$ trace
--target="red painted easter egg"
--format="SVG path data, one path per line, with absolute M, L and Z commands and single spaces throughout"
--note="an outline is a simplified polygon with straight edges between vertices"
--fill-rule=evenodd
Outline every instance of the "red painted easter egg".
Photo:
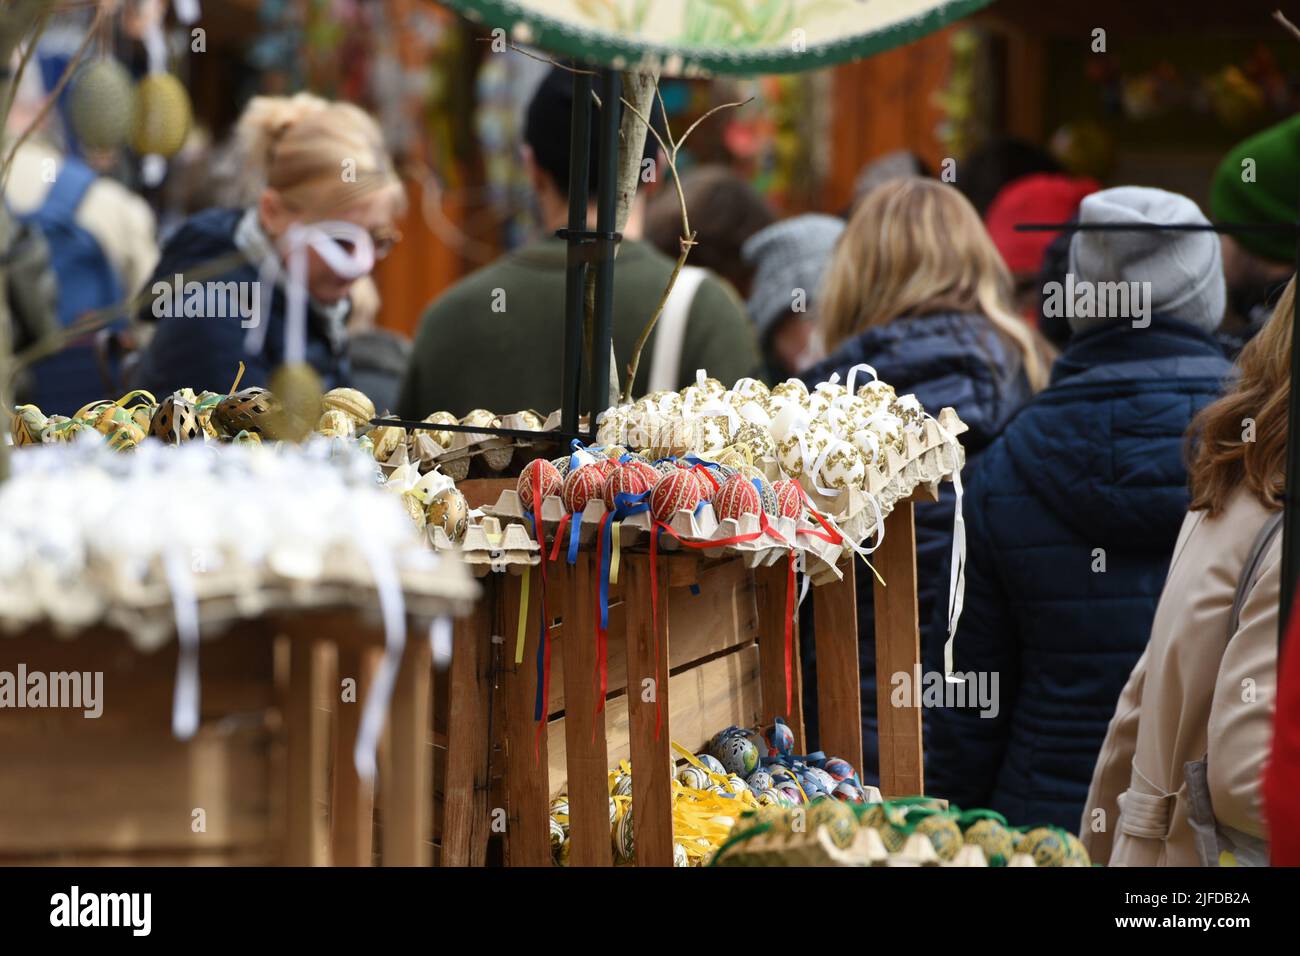
M 567 510 L 573 513 L 581 513 L 590 499 L 600 499 L 605 478 L 598 464 L 592 463 L 571 471 L 562 486 L 562 499 Z
M 703 497 L 703 491 L 695 474 L 684 470 L 676 469 L 660 478 L 653 487 L 650 500 L 651 513 L 656 520 L 666 522 L 677 512 L 683 510 L 693 511 L 699 504 Z
M 534 493 L 540 476 L 541 492 L 543 498 L 559 494 L 563 483 L 559 471 L 553 463 L 545 459 L 534 459 L 522 471 L 517 482 L 517 493 L 523 508 L 532 511 L 534 503 Z
M 739 474 L 726 480 L 712 498 L 714 510 L 719 520 L 737 519 L 746 514 L 758 514 L 762 506 L 761 499 L 757 490 L 749 479 Z

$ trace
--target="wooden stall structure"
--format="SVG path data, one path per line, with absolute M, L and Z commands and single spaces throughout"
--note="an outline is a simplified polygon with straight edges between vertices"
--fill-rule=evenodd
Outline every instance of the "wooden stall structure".
M 90 630 L 71 639 L 36 630 L 0 639 L 8 671 L 22 664 L 27 674 L 101 676 L 94 718 L 78 708 L 6 709 L 0 733 L 0 864 L 148 865 L 317 865 L 342 864 L 429 865 L 432 861 L 432 666 L 429 640 L 412 627 L 391 698 L 376 788 L 361 781 L 352 760 L 360 716 L 385 639 L 378 623 L 352 610 L 321 610 L 248 622 L 201 645 L 200 723 L 194 737 L 182 742 L 172 735 L 171 714 L 177 659 L 175 640 L 153 653 L 140 652 L 119 630 Z
M 786 706 L 785 640 L 788 576 L 786 563 L 749 571 L 738 557 L 712 561 L 683 550 L 659 555 L 658 635 L 653 624 L 649 554 L 624 552 L 619 580 L 610 590 L 606 697 L 598 715 L 595 628 L 597 572 L 594 554 L 584 550 L 573 567 L 561 560 L 548 565 L 546 596 L 552 646 L 550 685 L 543 733 L 534 720 L 538 627 L 527 627 L 521 663 L 516 664 L 515 645 L 523 587 L 520 575 L 490 574 L 480 612 L 459 631 L 450 679 L 444 773 L 440 775 L 440 863 L 449 866 L 482 865 L 489 860 L 524 866 L 551 866 L 549 801 L 563 789 L 569 794 L 571 865 L 612 865 L 607 773 L 625 758 L 632 766 L 635 852 L 637 865 L 672 865 L 671 779 L 674 771 L 671 741 L 699 751 L 710 735 L 730 725 L 756 726 L 784 716 L 794 732 L 796 753 L 805 749 L 796 625 L 790 708 Z M 898 503 L 885 520 L 885 540 L 872 559 L 889 586 L 875 585 L 881 787 L 885 797 L 923 793 L 920 706 L 894 707 L 890 703 L 891 674 L 913 671 L 920 662 L 913 507 L 926 493 L 920 489 L 915 497 Z M 842 563 L 843 580 L 811 589 L 816 619 L 820 750 L 859 763 L 862 751 L 854 560 Z M 494 500 L 498 482 L 463 483 L 472 504 Z M 543 588 L 534 568 L 528 590 L 527 621 L 536 622 Z

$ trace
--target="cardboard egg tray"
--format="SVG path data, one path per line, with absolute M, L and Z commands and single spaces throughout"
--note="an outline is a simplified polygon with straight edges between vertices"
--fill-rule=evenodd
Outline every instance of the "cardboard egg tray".
M 863 541 L 875 532 L 876 512 L 871 506 L 864 491 L 875 497 L 882 518 L 887 516 L 898 502 L 911 496 L 918 487 L 926 486 L 935 494 L 940 482 L 960 472 L 966 458 L 960 443 L 953 444 L 943 437 L 939 426 L 954 438 L 969 430 L 952 408 L 943 408 L 936 420 L 926 419 L 922 435 L 906 434 L 906 454 L 901 454 L 893 447 L 886 448 L 883 459 L 869 469 L 865 489 L 849 488 L 832 497 L 818 493 L 807 476 L 800 477 L 800 482 L 814 506 L 833 519 L 840 530 L 855 542 Z
M 486 516 L 479 522 L 471 523 L 467 529 L 464 540 L 458 545 L 452 542 L 440 526 L 428 526 L 427 531 L 431 545 L 437 550 L 459 550 L 463 559 L 476 577 L 483 577 L 490 572 L 520 574 L 524 567 L 536 565 L 541 561 L 540 549 L 536 541 L 532 540 L 523 524 L 509 523 L 503 526 L 498 517 Z
M 746 567 L 751 569 L 769 566 L 787 558 L 792 544 L 805 554 L 806 569 L 816 583 L 843 577 L 837 566 L 844 549 L 812 535 L 799 535 L 798 530 L 821 530 L 819 525 L 806 518 L 799 521 L 782 517 L 770 519 L 770 526 L 781 539 L 767 533 L 749 541 L 692 549 L 711 559 L 730 554 L 741 557 Z M 692 542 L 723 541 L 761 531 L 757 515 L 745 515 L 738 519 L 718 520 L 711 504 L 706 501 L 698 511 L 678 511 L 667 524 L 680 537 Z M 619 548 L 648 550 L 653 520 L 647 511 L 618 520 Z M 532 535 L 517 492 L 506 488 L 494 504 L 483 509 L 484 513 L 520 529 L 531 539 Z M 580 516 L 579 541 L 584 548 L 594 548 L 602 520 L 607 512 L 603 500 L 591 500 Z M 548 543 L 552 540 L 566 511 L 562 501 L 557 495 L 543 498 L 541 516 Z M 657 547 L 664 552 L 685 550 L 685 546 L 672 535 L 662 533 Z

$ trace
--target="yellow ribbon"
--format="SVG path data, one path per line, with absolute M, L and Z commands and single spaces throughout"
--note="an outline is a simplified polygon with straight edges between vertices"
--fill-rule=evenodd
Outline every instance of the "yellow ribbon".
M 522 573 L 517 638 L 515 654 L 515 665 L 523 663 L 530 594 L 530 566 L 525 565 Z
M 609 576 L 609 584 L 618 584 L 621 549 L 620 535 L 619 533 L 621 521 L 613 521 L 611 528 L 611 537 L 612 545 Z

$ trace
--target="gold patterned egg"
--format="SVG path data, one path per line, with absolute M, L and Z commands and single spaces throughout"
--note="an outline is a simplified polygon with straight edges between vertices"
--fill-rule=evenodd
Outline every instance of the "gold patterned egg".
M 882 446 L 879 437 L 871 430 L 867 428 L 859 428 L 850 435 L 850 441 L 862 456 L 865 464 L 869 467 L 881 460 L 881 450 Z
M 406 438 L 405 430 L 396 426 L 382 426 L 373 430 L 368 437 L 373 441 L 373 455 L 376 460 L 382 462 L 387 462 L 392 456 L 403 444 Z
M 11 420 L 11 432 L 16 446 L 36 445 L 42 442 L 42 433 L 46 427 L 47 419 L 37 406 L 31 405 L 17 406 Z
M 316 425 L 315 431 L 327 437 L 351 437 L 356 426 L 354 418 L 342 410 L 335 408 L 330 408 L 323 413 Z
M 131 131 L 134 109 L 134 92 L 130 75 L 123 65 L 109 56 L 89 64 L 79 71 L 68 98 L 68 110 L 69 120 L 78 140 L 83 146 L 93 149 L 115 149 L 124 143 Z
M 840 440 L 835 440 L 822 464 L 818 479 L 820 484 L 825 488 L 844 489 L 852 487 L 862 487 L 866 476 L 864 458 L 855 446 Z
M 448 448 L 452 445 L 454 432 L 439 430 L 428 430 L 424 432 L 434 441 L 444 449 Z M 423 421 L 430 424 L 460 424 L 457 418 L 449 412 L 441 411 L 427 416 Z
M 273 419 L 280 409 L 279 400 L 265 388 L 253 386 L 225 396 L 216 406 L 212 414 L 212 420 L 222 434 L 233 436 L 242 431 L 274 437 Z
M 808 390 L 806 386 L 801 380 L 792 378 L 773 387 L 769 392 L 772 399 L 792 400 L 800 404 L 804 403 L 808 397 Z
M 468 526 L 469 506 L 462 492 L 454 488 L 450 488 L 436 494 L 429 502 L 426 511 L 426 523 L 442 528 L 447 537 L 454 543 L 459 543 L 464 537 Z
M 376 411 L 373 402 L 362 392 L 353 388 L 339 387 L 326 392 L 322 399 L 322 405 L 326 412 L 336 410 L 348 416 L 353 421 L 353 430 L 366 426 L 375 417 Z
M 130 411 L 132 422 L 143 431 L 147 433 L 151 424 L 153 418 L 156 413 L 158 406 L 154 404 L 143 404 L 133 407 Z
M 903 422 L 905 427 L 919 426 L 923 424 L 925 413 L 923 408 L 916 396 L 911 393 L 898 397 L 890 404 L 889 411 Z
M 734 387 L 725 395 L 725 400 L 731 404 L 738 406 L 743 404 L 747 401 L 753 401 L 762 406 L 766 407 L 771 395 L 771 391 L 762 381 L 752 378 L 738 380 Z
M 819 424 L 827 428 L 832 434 L 842 437 L 846 437 L 851 433 L 852 423 L 850 416 L 844 409 L 831 405 L 820 412 L 813 424 Z
M 880 380 L 873 380 L 859 387 L 856 393 L 858 397 L 865 399 L 872 408 L 888 407 L 896 399 L 896 392 L 892 386 Z
M 540 415 L 533 411 L 529 410 L 522 410 L 516 414 L 520 421 L 519 427 L 525 430 L 540 431 L 544 428 L 545 422 Z
M 184 144 L 191 124 L 192 112 L 189 96 L 185 88 L 176 77 L 166 73 L 154 73 L 146 76 L 137 83 L 131 140 L 132 148 L 140 155 L 152 154 L 168 157 L 176 154 Z
M 402 493 L 400 497 L 407 512 L 417 529 L 423 529 L 428 521 L 424 505 L 417 496 L 409 493 Z
M 168 444 L 176 444 L 205 436 L 193 404 L 173 393 L 160 403 L 150 425 L 150 434 Z

